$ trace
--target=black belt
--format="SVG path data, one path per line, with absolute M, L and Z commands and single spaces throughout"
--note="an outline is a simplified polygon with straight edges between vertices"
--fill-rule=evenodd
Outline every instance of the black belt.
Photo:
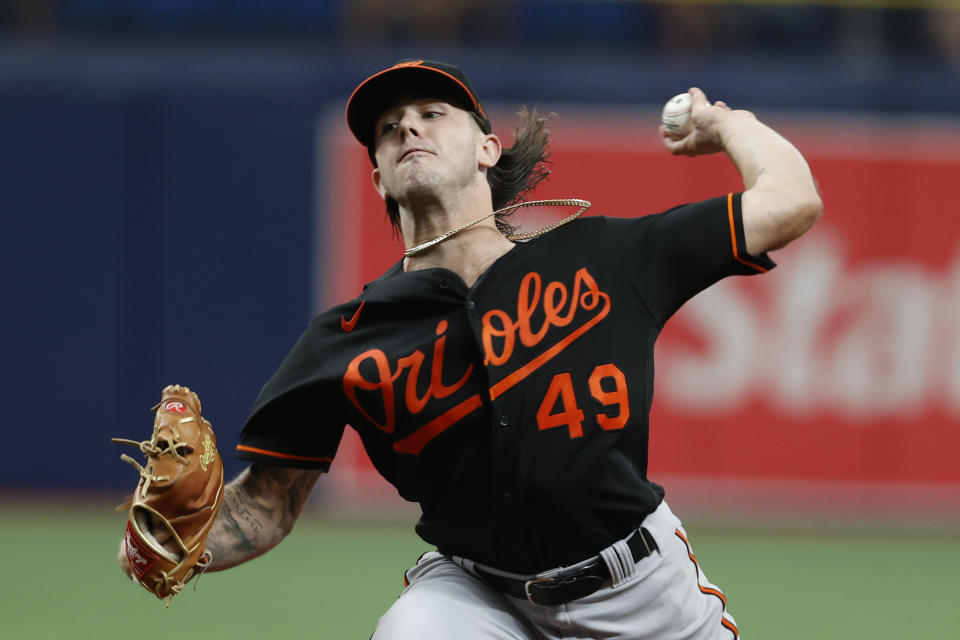
M 556 575 L 547 578 L 515 579 L 490 573 L 478 567 L 474 567 L 474 571 L 496 590 L 511 596 L 544 606 L 554 606 L 567 603 L 589 595 L 597 591 L 610 576 L 609 569 L 601 557 L 597 556 L 594 561 L 580 568 L 561 569 Z M 641 528 L 636 535 L 631 536 L 627 541 L 635 563 L 647 557 L 658 549 L 656 541 L 647 529 Z

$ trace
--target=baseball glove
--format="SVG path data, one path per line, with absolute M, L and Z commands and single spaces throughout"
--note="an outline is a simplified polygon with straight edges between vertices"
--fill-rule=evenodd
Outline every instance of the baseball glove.
M 155 413 L 152 437 L 144 442 L 114 437 L 112 442 L 136 446 L 147 457 L 144 466 L 126 454 L 120 457 L 138 470 L 140 480 L 130 500 L 117 509 L 130 509 L 122 544 L 132 577 L 160 599 L 167 598 L 168 607 L 173 596 L 181 592 L 187 582 L 199 574 L 209 565 L 211 554 L 205 548 L 206 539 L 223 499 L 223 468 L 210 422 L 202 417 L 200 399 L 188 387 L 173 384 L 163 389 L 161 402 L 152 409 Z

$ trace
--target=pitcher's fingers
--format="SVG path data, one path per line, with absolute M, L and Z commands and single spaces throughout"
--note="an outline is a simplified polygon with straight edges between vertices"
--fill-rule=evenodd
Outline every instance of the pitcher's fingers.
M 668 152 L 674 155 L 688 155 L 688 138 L 693 134 L 690 133 L 685 136 L 678 138 L 668 133 L 664 125 L 660 125 L 659 130 L 662 141 Z
M 688 91 L 692 98 L 692 102 L 694 105 L 699 104 L 710 104 L 704 92 L 700 88 L 696 87 L 691 87 Z

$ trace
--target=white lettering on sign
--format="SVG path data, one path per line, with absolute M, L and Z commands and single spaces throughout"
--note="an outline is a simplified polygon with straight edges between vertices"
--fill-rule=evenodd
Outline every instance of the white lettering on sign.
M 763 398 L 789 415 L 799 416 L 826 411 L 854 420 L 912 415 L 930 405 L 941 405 L 960 416 L 960 248 L 950 268 L 940 272 L 913 261 L 880 260 L 854 266 L 845 263 L 843 245 L 837 237 L 824 233 L 802 240 L 776 257 L 783 264 L 772 274 L 749 279 L 727 279 L 695 297 L 671 320 L 696 336 L 694 341 L 671 339 L 668 332 L 657 350 L 657 399 L 676 409 L 696 413 L 738 408 L 748 400 Z

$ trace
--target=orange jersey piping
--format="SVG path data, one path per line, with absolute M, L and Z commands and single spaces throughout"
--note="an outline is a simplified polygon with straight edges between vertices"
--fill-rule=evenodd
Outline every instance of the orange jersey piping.
M 727 194 L 728 221 L 731 235 L 732 249 L 734 257 L 737 261 L 761 272 L 765 273 L 769 270 L 742 257 L 741 257 L 737 242 L 733 202 L 733 192 Z
M 724 594 L 717 589 L 701 585 L 699 579 L 702 574 L 697 560 L 691 548 L 687 539 L 678 528 L 675 533 L 683 542 L 687 549 L 688 555 L 694 565 L 697 575 L 697 581 L 699 590 L 706 595 L 711 595 L 716 597 L 721 601 L 722 605 L 721 625 L 733 633 L 734 640 L 739 640 L 739 631 L 737 627 L 731 620 L 726 617 L 726 607 L 727 603 Z
M 324 462 L 331 463 L 333 458 L 327 457 L 316 457 L 306 456 L 276 452 L 240 444 L 235 447 L 239 451 L 243 451 L 277 458 L 301 461 Z

